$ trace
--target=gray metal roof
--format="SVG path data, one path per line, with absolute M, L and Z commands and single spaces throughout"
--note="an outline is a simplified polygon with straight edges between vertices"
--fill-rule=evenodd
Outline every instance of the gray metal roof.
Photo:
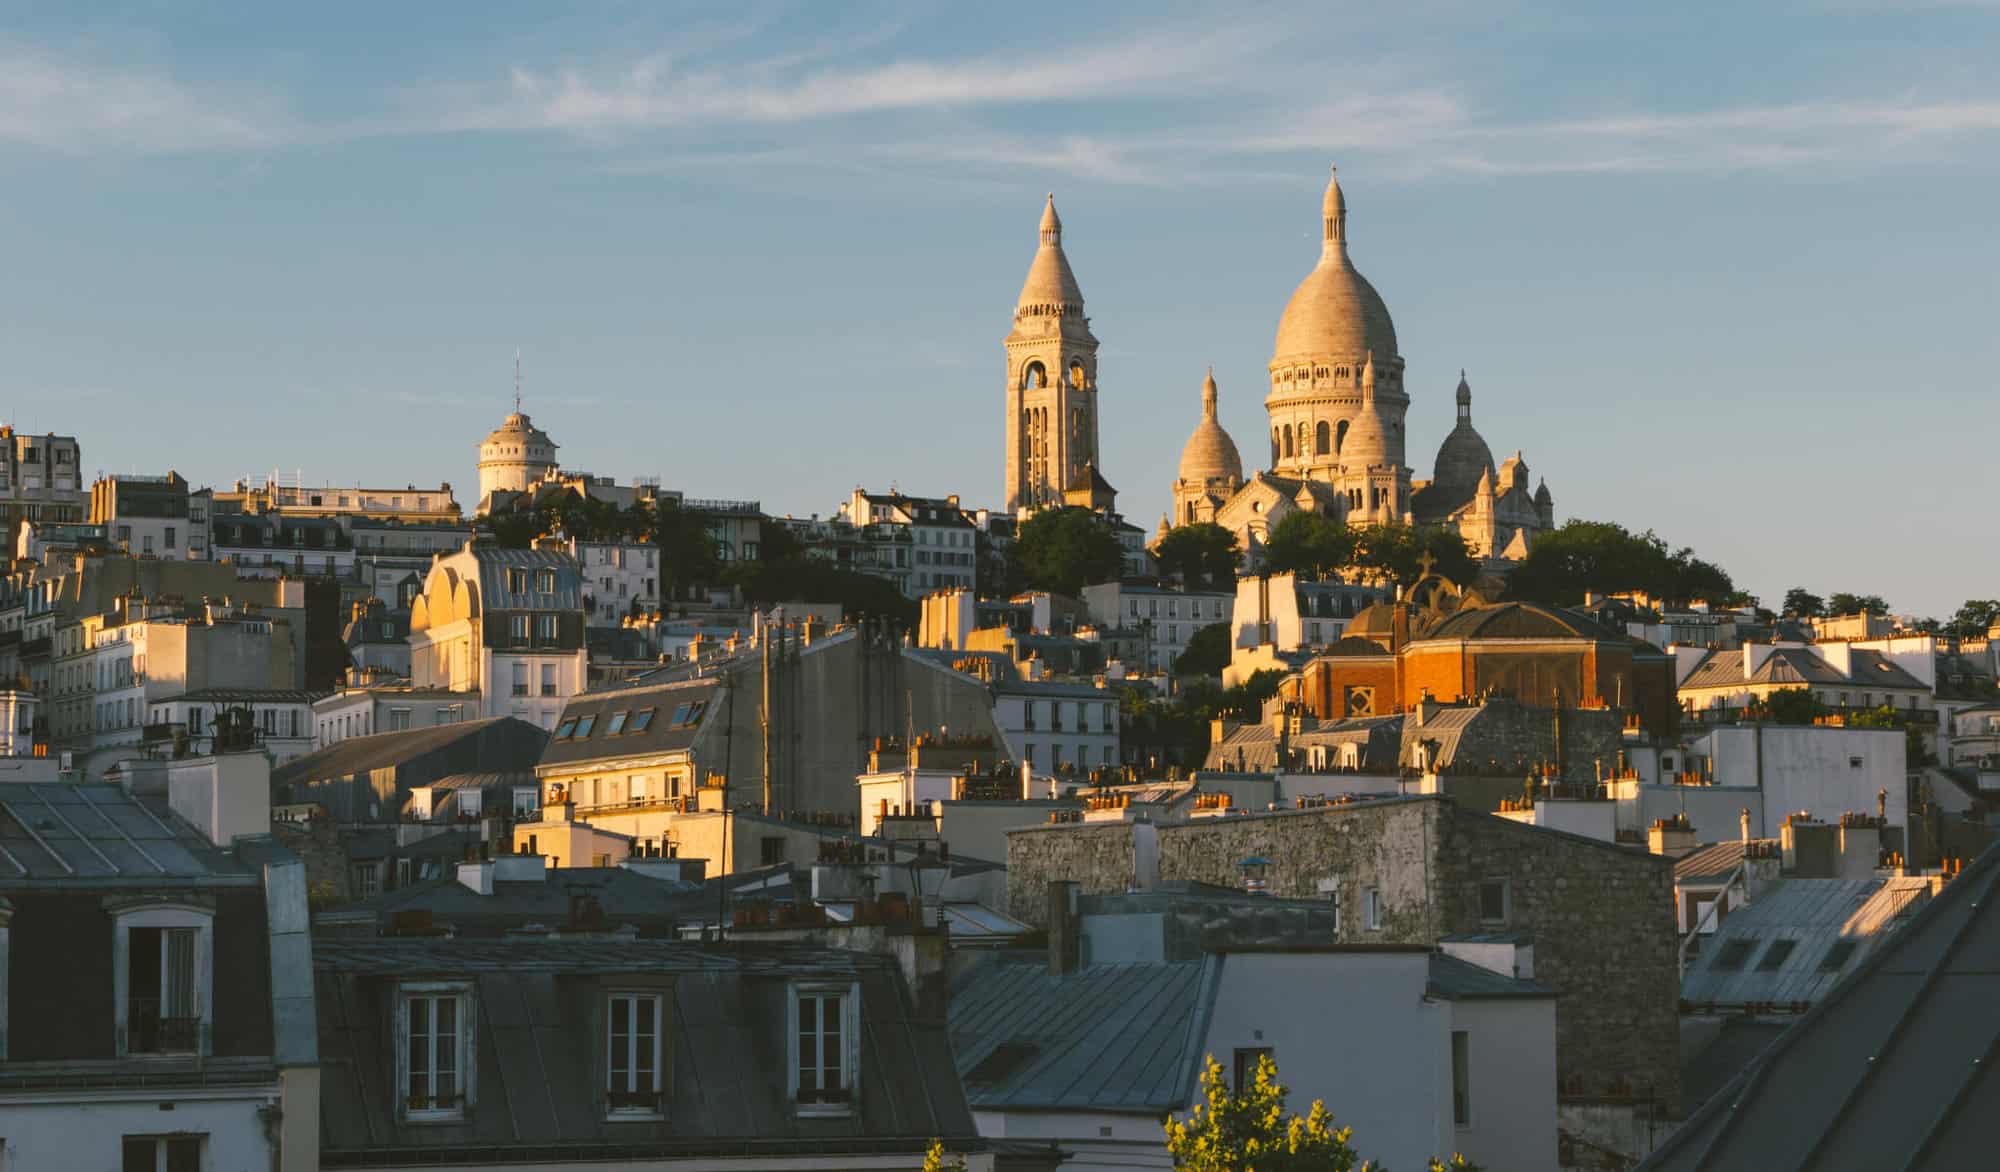
M 1639 1167 L 1646 1172 L 1764 1172 L 1769 1169 L 1872 1170 L 1892 1168 L 1922 1172 L 1991 1167 L 1994 1161 L 1994 1121 L 2000 1109 L 2000 979 L 2000 850 L 1989 849 L 1731 1083 L 1700 1108 Z
M 0 783 L 0 887 L 22 880 L 94 881 L 123 886 L 134 881 L 167 880 L 177 887 L 204 880 L 250 881 L 257 870 L 215 846 L 167 808 L 163 795 L 139 797 L 110 784 Z
M 1528 999 L 1556 997 L 1554 990 L 1537 982 L 1515 978 L 1441 952 L 1432 952 L 1429 958 L 1427 995 L 1446 1000 Z
M 1751 904 L 1728 915 L 1682 978 L 1682 999 L 1698 1004 L 1729 1005 L 1811 1003 L 1821 998 L 1898 924 L 1930 898 L 1930 881 L 1916 876 L 1857 880 L 1782 878 L 1762 887 Z
M 508 716 L 352 737 L 286 762 L 273 770 L 273 784 L 281 786 L 299 782 L 349 776 L 398 765 L 463 739 L 480 736 L 506 722 L 512 721 L 522 735 L 546 735 L 527 722 Z M 467 693 L 468 702 L 476 701 L 476 694 Z M 531 767 L 532 759 L 521 763 Z
M 1724 881 L 1742 865 L 1745 854 L 1744 843 L 1739 839 L 1714 843 L 1699 847 L 1675 861 L 1675 883 L 1695 884 Z
M 721 713 L 721 680 L 712 677 L 689 681 L 582 693 L 571 697 L 557 723 L 556 732 L 570 731 L 571 735 L 552 737 L 541 754 L 540 765 L 546 766 L 598 760 L 640 757 L 686 750 L 692 746 L 708 720 Z M 588 731 L 576 736 L 584 718 L 591 718 Z M 625 714 L 624 721 L 614 721 L 619 712 Z M 621 726 L 615 733 L 611 728 L 614 722 Z
M 1192 1098 L 1219 975 L 1219 958 L 1182 962 L 1089 965 L 1063 977 L 1051 974 L 1045 964 L 1002 958 L 978 967 L 955 983 L 950 1009 L 951 1039 L 968 1100 L 975 1108 L 1086 1109 L 1154 1114 L 1184 1108 Z

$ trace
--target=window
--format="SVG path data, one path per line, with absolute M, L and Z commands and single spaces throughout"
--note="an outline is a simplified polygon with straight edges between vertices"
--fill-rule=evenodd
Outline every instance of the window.
M 206 1054 L 209 1042 L 212 914 L 206 907 L 153 905 L 115 913 L 116 1035 L 120 1043 L 120 1055 L 161 1054 Z
M 594 714 L 578 718 L 574 734 L 575 739 L 582 739 L 589 736 L 594 725 L 596 718 Z
M 1507 878 L 1485 880 L 1480 885 L 1480 918 L 1483 923 L 1494 924 L 1505 924 L 1509 922 L 1511 910 L 1511 885 Z
M 1849 766 L 1853 769 L 1860 769 L 1864 767 L 1865 761 L 1863 757 L 1859 756 L 1849 756 Z
M 1836 940 L 1822 959 L 1818 970 L 1823 973 L 1839 972 L 1844 967 L 1858 947 L 1858 940 L 1849 938 Z
M 617 735 L 623 731 L 628 721 L 629 711 L 621 710 L 612 715 L 606 730 L 608 735 Z
M 553 737 L 557 740 L 568 739 L 573 733 L 578 722 L 576 718 L 569 718 L 562 721 L 554 732 Z
M 781 836 L 763 836 L 760 840 L 760 866 L 769 867 L 785 863 L 785 839 Z
M 1365 899 L 1366 927 L 1371 931 L 1378 931 L 1382 929 L 1382 899 L 1380 889 L 1372 887 L 1366 890 Z
M 629 722 L 627 731 L 635 733 L 643 732 L 649 727 L 657 710 L 649 708 L 633 714 Z
M 200 1172 L 205 1137 L 198 1135 L 170 1135 L 166 1136 L 127 1136 L 123 1138 L 121 1172 Z
M 1739 937 L 1726 940 L 1710 966 L 1712 971 L 1739 971 L 1743 969 L 1755 944 L 1753 940 Z
M 789 1073 L 792 1095 L 801 1115 L 849 1114 L 857 1063 L 858 985 L 834 985 L 795 986 L 790 1001 L 793 1047 Z
M 557 676 L 556 665 L 552 663 L 542 663 L 540 667 L 540 694 L 545 697 L 557 695 Z
M 1454 1123 L 1459 1128 L 1470 1127 L 1469 1078 L 1469 1033 L 1465 1031 L 1453 1031 L 1451 1036 L 1452 1091 Z
M 527 575 L 525 570 L 512 568 L 505 571 L 508 591 L 517 594 L 525 593 L 527 589 Z
M 663 996 L 656 993 L 613 993 L 608 1000 L 607 1015 L 606 1088 L 607 1110 L 614 1115 L 656 1116 L 659 1111 L 662 1087 L 661 1080 L 662 1054 L 661 1031 Z
M 1317 892 L 1331 904 L 1333 914 L 1332 933 L 1337 939 L 1341 926 L 1341 910 L 1338 879 L 1329 877 L 1317 880 L 1316 885 Z
M 470 1018 L 471 990 L 466 986 L 406 985 L 400 1004 L 399 1084 L 404 1092 L 404 1118 L 413 1121 L 462 1119 L 471 1094 Z
M 535 582 L 537 594 L 554 594 L 556 587 L 556 575 L 552 569 L 537 570 Z
M 1777 971 L 1789 957 L 1796 947 L 1796 941 L 1789 939 L 1777 939 L 1772 941 L 1760 958 L 1757 964 L 1757 972 Z
M 1248 1088 L 1254 1085 L 1260 1061 L 1266 1058 L 1273 1058 L 1273 1049 L 1269 1047 L 1239 1047 L 1234 1050 L 1233 1072 L 1234 1080 L 1232 1085 L 1236 1092 L 1240 1095 Z
M 537 615 L 537 636 L 540 641 L 547 643 L 552 643 L 556 641 L 558 628 L 557 616 L 551 614 Z
M 529 637 L 529 619 L 527 615 L 519 614 L 511 616 L 510 623 L 511 638 L 518 643 L 525 643 Z
M 515 662 L 512 666 L 512 695 L 516 697 L 526 697 L 529 693 L 528 664 L 521 662 Z
M 404 731 L 410 728 L 411 709 L 406 708 L 390 708 L 387 714 L 389 731 Z

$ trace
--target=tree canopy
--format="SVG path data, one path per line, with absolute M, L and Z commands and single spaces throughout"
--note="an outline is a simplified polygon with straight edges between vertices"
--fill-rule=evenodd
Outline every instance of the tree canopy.
M 1319 579 L 1346 569 L 1358 570 L 1408 587 L 1421 578 L 1424 555 L 1431 557 L 1433 571 L 1459 585 L 1470 585 L 1478 576 L 1480 565 L 1457 530 L 1438 526 L 1374 525 L 1350 527 L 1321 513 L 1298 511 L 1283 517 L 1271 530 L 1265 544 L 1262 567 L 1265 573 L 1291 573 Z
M 1793 618 L 1808 618 L 1822 616 L 1826 610 L 1825 600 L 1819 595 L 1810 592 L 1801 587 L 1791 587 L 1785 594 L 1781 609 L 1782 616 Z
M 1179 579 L 1190 590 L 1233 589 L 1236 575 L 1238 547 L 1236 535 L 1231 531 L 1210 521 L 1171 528 L 1160 540 L 1154 550 L 1161 574 Z
M 1231 660 L 1231 626 L 1227 623 L 1215 623 L 1201 628 L 1194 633 L 1183 652 L 1175 660 L 1173 666 L 1176 675 L 1219 676 Z
M 1954 615 L 1942 625 L 1944 633 L 1964 637 L 1977 637 L 1985 635 L 1996 622 L 2000 622 L 2000 600 L 1990 599 L 1971 599 L 1962 604 Z
M 1119 579 L 1123 565 L 1123 554 L 1116 534 L 1109 522 L 1096 513 L 1078 506 L 1040 511 L 1020 524 L 1012 551 L 1026 586 L 1074 596 L 1080 593 L 1082 586 Z
M 1185 1118 L 1170 1117 L 1166 1123 L 1167 1147 L 1177 1170 L 1196 1172 L 1368 1172 L 1377 1166 L 1361 1159 L 1352 1146 L 1352 1128 L 1338 1128 L 1323 1101 L 1315 1100 L 1305 1115 L 1286 1114 L 1287 1089 L 1277 1081 L 1277 1068 L 1269 1054 L 1260 1056 L 1252 1085 L 1231 1091 L 1220 1062 L 1209 1056 L 1200 1084 L 1201 1100 Z M 1430 1172 L 1477 1172 L 1477 1167 L 1455 1154 L 1448 1165 L 1432 1158 Z
M 1617 523 L 1573 519 L 1536 539 L 1527 558 L 1510 574 L 1507 593 L 1509 598 L 1555 605 L 1575 605 L 1587 593 L 1643 592 L 1669 606 L 1682 606 L 1701 601 L 1716 606 L 1742 605 L 1748 600 L 1722 568 L 1697 557 L 1689 547 L 1673 550 L 1651 530 L 1636 535 Z
M 1775 690 L 1760 700 L 1754 700 L 1745 707 L 1745 718 L 1785 725 L 1810 725 L 1817 719 L 1828 714 L 1830 709 L 1816 698 L 1810 690 L 1805 688 Z
M 1879 595 L 1835 592 L 1826 599 L 1826 614 L 1830 617 L 1861 614 L 1872 614 L 1879 615 L 1889 613 L 1889 604 Z
M 883 619 L 905 630 L 916 624 L 918 604 L 904 595 L 891 580 L 843 569 L 799 552 L 779 560 L 762 559 L 732 565 L 727 578 L 741 590 L 746 600 L 763 608 L 786 602 L 815 602 L 838 603 L 847 617 Z

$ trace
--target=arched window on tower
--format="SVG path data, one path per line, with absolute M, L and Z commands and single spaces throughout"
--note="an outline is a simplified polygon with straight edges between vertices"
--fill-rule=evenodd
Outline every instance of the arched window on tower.
M 1290 425 L 1286 425 L 1282 430 L 1283 448 L 1283 453 L 1286 458 L 1294 457 L 1294 442 L 1292 429 Z
M 1344 446 L 1344 440 L 1349 428 L 1349 421 L 1343 420 L 1339 423 L 1335 436 L 1335 452 L 1338 453 Z
M 1081 389 L 1086 385 L 1086 371 L 1081 361 L 1073 360 L 1069 368 L 1070 386 Z
M 1330 428 L 1328 422 L 1321 420 L 1316 424 L 1315 433 L 1315 451 L 1317 455 L 1329 455 L 1331 450 Z
M 1031 363 L 1023 370 L 1021 386 L 1025 389 L 1040 389 L 1046 385 L 1047 378 L 1045 369 L 1039 360 Z
M 1274 428 L 1271 439 L 1271 462 L 1275 465 L 1280 458 L 1280 438 L 1278 430 Z

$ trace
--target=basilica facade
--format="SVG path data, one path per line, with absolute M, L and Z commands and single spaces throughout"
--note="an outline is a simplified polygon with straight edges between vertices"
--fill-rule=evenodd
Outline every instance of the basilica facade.
M 1521 560 L 1536 535 L 1553 526 L 1553 501 L 1545 483 L 1530 490 L 1528 468 L 1519 453 L 1498 465 L 1471 420 L 1471 389 L 1462 374 L 1456 390 L 1457 424 L 1441 445 L 1429 479 L 1417 479 L 1406 457 L 1405 420 L 1412 401 L 1394 325 L 1383 299 L 1350 260 L 1347 205 L 1336 174 L 1329 182 L 1322 205 L 1322 243 L 1318 262 L 1293 293 L 1278 324 L 1265 401 L 1269 426 L 1269 469 L 1245 477 L 1239 448 L 1217 420 L 1218 388 L 1211 370 L 1202 387 L 1202 416 L 1184 448 L 1172 492 L 1171 525 L 1213 522 L 1234 531 L 1252 563 L 1272 528 L 1293 510 L 1312 510 L 1353 525 L 1387 523 L 1447 525 L 1459 530 L 1477 556 L 1504 561 Z

